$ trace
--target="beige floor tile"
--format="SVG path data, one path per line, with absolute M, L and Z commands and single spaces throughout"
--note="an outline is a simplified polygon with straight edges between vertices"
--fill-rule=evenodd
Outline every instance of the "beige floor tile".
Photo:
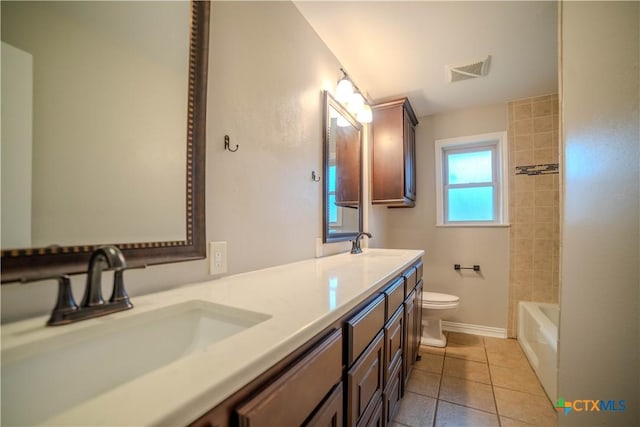
M 502 427 L 530 427 L 533 425 L 521 421 L 502 416 L 500 416 L 500 422 Z
M 487 355 L 489 365 L 494 365 L 512 368 L 531 369 L 531 367 L 522 350 L 518 348 L 507 351 L 502 351 L 496 352 L 487 350 Z
M 421 360 L 415 362 L 413 366 L 417 369 L 429 372 L 440 374 L 442 373 L 444 357 L 443 355 L 439 355 L 428 353 L 421 353 Z
M 432 426 L 435 412 L 436 400 L 432 398 L 409 392 L 407 392 L 400 403 L 400 408 L 393 422 L 412 427 Z
M 470 346 L 484 346 L 483 337 L 476 335 L 462 333 L 456 332 L 448 332 L 448 342 L 453 343 L 462 344 Z
M 435 374 L 420 370 L 414 369 L 411 372 L 407 386 L 408 391 L 430 397 L 437 398 L 440 384 L 440 375 Z
M 494 387 L 494 390 L 498 412 L 502 416 L 510 418 L 527 423 L 533 424 L 540 427 L 553 426 L 557 426 L 557 415 L 550 402 L 547 397 L 539 396 L 498 387 Z
M 508 339 L 489 337 L 484 337 L 484 341 L 485 347 L 488 352 L 493 352 L 510 351 L 516 349 L 520 349 L 520 346 L 516 339 Z
M 420 355 L 428 353 L 432 354 L 443 355 L 445 354 L 445 348 L 443 347 L 436 347 L 421 345 L 420 348 Z
M 535 374 L 532 369 L 515 368 L 511 368 L 494 365 L 489 365 L 490 367 L 492 384 L 495 386 L 542 396 L 546 396 L 546 395 Z
M 490 385 L 480 383 L 449 376 L 444 376 L 441 384 L 439 398 L 442 400 L 485 411 L 495 413 L 496 409 L 492 389 Z
M 450 357 L 445 357 L 444 364 L 443 375 L 446 375 L 483 383 L 487 384 L 491 384 L 488 365 L 484 363 Z
M 487 361 L 484 347 L 470 346 L 451 342 L 447 344 L 445 356 L 452 357 L 486 363 Z
M 454 404 L 440 400 L 438 404 L 435 427 L 450 427 L 483 426 L 481 427 L 499 426 L 497 415 L 459 405 Z

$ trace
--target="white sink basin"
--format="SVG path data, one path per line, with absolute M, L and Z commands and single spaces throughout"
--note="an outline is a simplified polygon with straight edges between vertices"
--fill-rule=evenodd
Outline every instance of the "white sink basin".
M 103 318 L 95 321 L 95 325 L 2 351 L 1 377 L 2 381 L 2 426 L 39 424 L 52 417 L 103 393 L 206 348 L 211 345 L 268 319 L 269 315 L 196 300 L 177 304 L 155 310 L 116 319 Z

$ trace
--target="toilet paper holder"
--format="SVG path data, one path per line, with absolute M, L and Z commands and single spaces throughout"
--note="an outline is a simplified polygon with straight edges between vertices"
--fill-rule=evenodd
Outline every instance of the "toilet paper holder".
M 463 270 L 472 270 L 476 272 L 479 272 L 480 270 L 480 265 L 474 265 L 471 267 L 461 267 L 461 265 L 459 264 L 454 264 L 454 270 L 458 271 Z

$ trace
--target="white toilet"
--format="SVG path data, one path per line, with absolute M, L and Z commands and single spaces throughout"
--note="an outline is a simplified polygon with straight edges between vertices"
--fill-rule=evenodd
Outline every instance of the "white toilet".
M 452 295 L 430 292 L 422 292 L 422 337 L 421 341 L 422 345 L 437 347 L 446 347 L 446 338 L 442 332 L 441 325 L 441 320 L 446 317 L 452 314 L 456 311 L 459 304 L 459 297 Z

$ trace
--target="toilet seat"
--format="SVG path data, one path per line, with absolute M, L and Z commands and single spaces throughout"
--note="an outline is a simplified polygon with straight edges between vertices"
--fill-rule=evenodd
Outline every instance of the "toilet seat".
M 422 299 L 423 297 L 422 304 L 423 308 L 436 309 L 443 309 L 454 308 L 458 306 L 459 302 L 459 297 L 454 295 L 445 294 L 432 292 L 422 292 Z

